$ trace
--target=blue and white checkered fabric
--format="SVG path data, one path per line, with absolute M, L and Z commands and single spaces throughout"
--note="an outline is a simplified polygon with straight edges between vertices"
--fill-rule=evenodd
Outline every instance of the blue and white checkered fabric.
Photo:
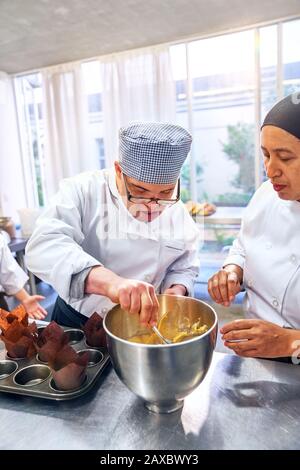
M 146 122 L 134 122 L 125 127 L 120 129 L 119 133 L 120 143 L 120 165 L 125 175 L 146 183 L 159 184 L 168 184 L 175 183 L 179 176 L 181 168 L 190 150 L 192 138 L 189 132 L 180 126 L 166 123 Z

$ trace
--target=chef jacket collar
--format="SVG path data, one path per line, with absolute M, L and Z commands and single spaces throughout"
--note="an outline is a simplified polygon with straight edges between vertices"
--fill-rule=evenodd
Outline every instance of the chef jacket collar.
M 284 206 L 288 208 L 293 211 L 298 212 L 300 212 L 300 203 L 299 201 L 295 201 L 287 200 L 280 199 L 280 203 Z

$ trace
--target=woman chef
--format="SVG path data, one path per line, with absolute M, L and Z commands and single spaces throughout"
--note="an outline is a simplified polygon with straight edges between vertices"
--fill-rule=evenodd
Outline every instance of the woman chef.
M 115 163 L 113 169 L 90 172 L 67 179 L 62 182 L 58 193 L 50 206 L 38 220 L 35 230 L 27 246 L 27 264 L 30 270 L 52 286 L 59 294 L 53 313 L 53 320 L 67 326 L 81 326 L 94 311 L 103 316 L 118 302 L 122 308 L 132 313 L 139 313 L 141 324 L 154 324 L 157 319 L 158 309 L 157 292 L 181 295 L 192 295 L 193 283 L 198 271 L 197 253 L 198 245 L 198 230 L 181 201 L 179 176 L 181 168 L 189 152 L 192 138 L 189 133 L 180 126 L 161 123 L 133 123 L 127 127 L 120 129 L 120 161 Z
M 226 346 L 242 356 L 271 358 L 278 357 L 291 357 L 294 353 L 299 354 L 300 336 L 300 104 L 299 95 L 294 94 L 285 98 L 274 106 L 264 120 L 261 133 L 261 144 L 266 172 L 269 180 L 262 185 L 255 194 L 246 210 L 240 232 L 231 249 L 222 269 L 210 279 L 208 287 L 211 297 L 218 303 L 229 306 L 243 282 L 246 292 L 244 304 L 247 319 L 234 321 L 225 325 L 221 331 Z
M 24 286 L 28 279 L 28 277 L 18 264 L 10 251 L 2 234 L 0 232 L 0 309 L 9 310 L 5 299 L 5 295 L 14 296 L 18 301 L 22 303 L 30 318 L 39 319 L 44 319 L 47 314 L 46 310 L 37 301 L 45 298 L 39 295 L 29 295 L 24 288 Z

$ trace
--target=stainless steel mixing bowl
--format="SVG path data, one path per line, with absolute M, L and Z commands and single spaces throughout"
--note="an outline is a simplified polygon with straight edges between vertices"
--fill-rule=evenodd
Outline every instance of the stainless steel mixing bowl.
M 132 343 L 127 339 L 135 335 L 145 333 L 147 330 L 141 328 L 138 315 L 132 315 L 122 310 L 119 305 L 108 312 L 104 320 L 104 326 L 107 336 L 108 349 L 115 371 L 124 384 L 134 393 L 145 401 L 145 405 L 149 410 L 160 413 L 170 413 L 182 407 L 184 398 L 198 386 L 204 378 L 209 368 L 215 346 L 217 334 L 217 316 L 215 310 L 207 304 L 199 300 L 187 297 L 167 295 L 159 295 L 159 318 L 167 312 L 171 313 L 167 317 L 172 318 L 171 311 L 174 312 L 174 318 L 181 319 L 188 317 L 193 323 L 199 318 L 210 328 L 205 334 L 181 343 L 154 345 Z

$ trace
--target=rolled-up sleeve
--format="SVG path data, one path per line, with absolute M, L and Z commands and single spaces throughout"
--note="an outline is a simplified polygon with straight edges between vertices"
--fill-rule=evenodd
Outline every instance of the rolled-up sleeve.
M 84 297 L 85 293 L 85 285 L 86 279 L 92 269 L 92 267 L 87 267 L 89 268 L 86 268 L 82 271 L 76 274 L 73 274 L 71 280 L 70 293 L 70 297 L 74 299 L 81 299 Z

